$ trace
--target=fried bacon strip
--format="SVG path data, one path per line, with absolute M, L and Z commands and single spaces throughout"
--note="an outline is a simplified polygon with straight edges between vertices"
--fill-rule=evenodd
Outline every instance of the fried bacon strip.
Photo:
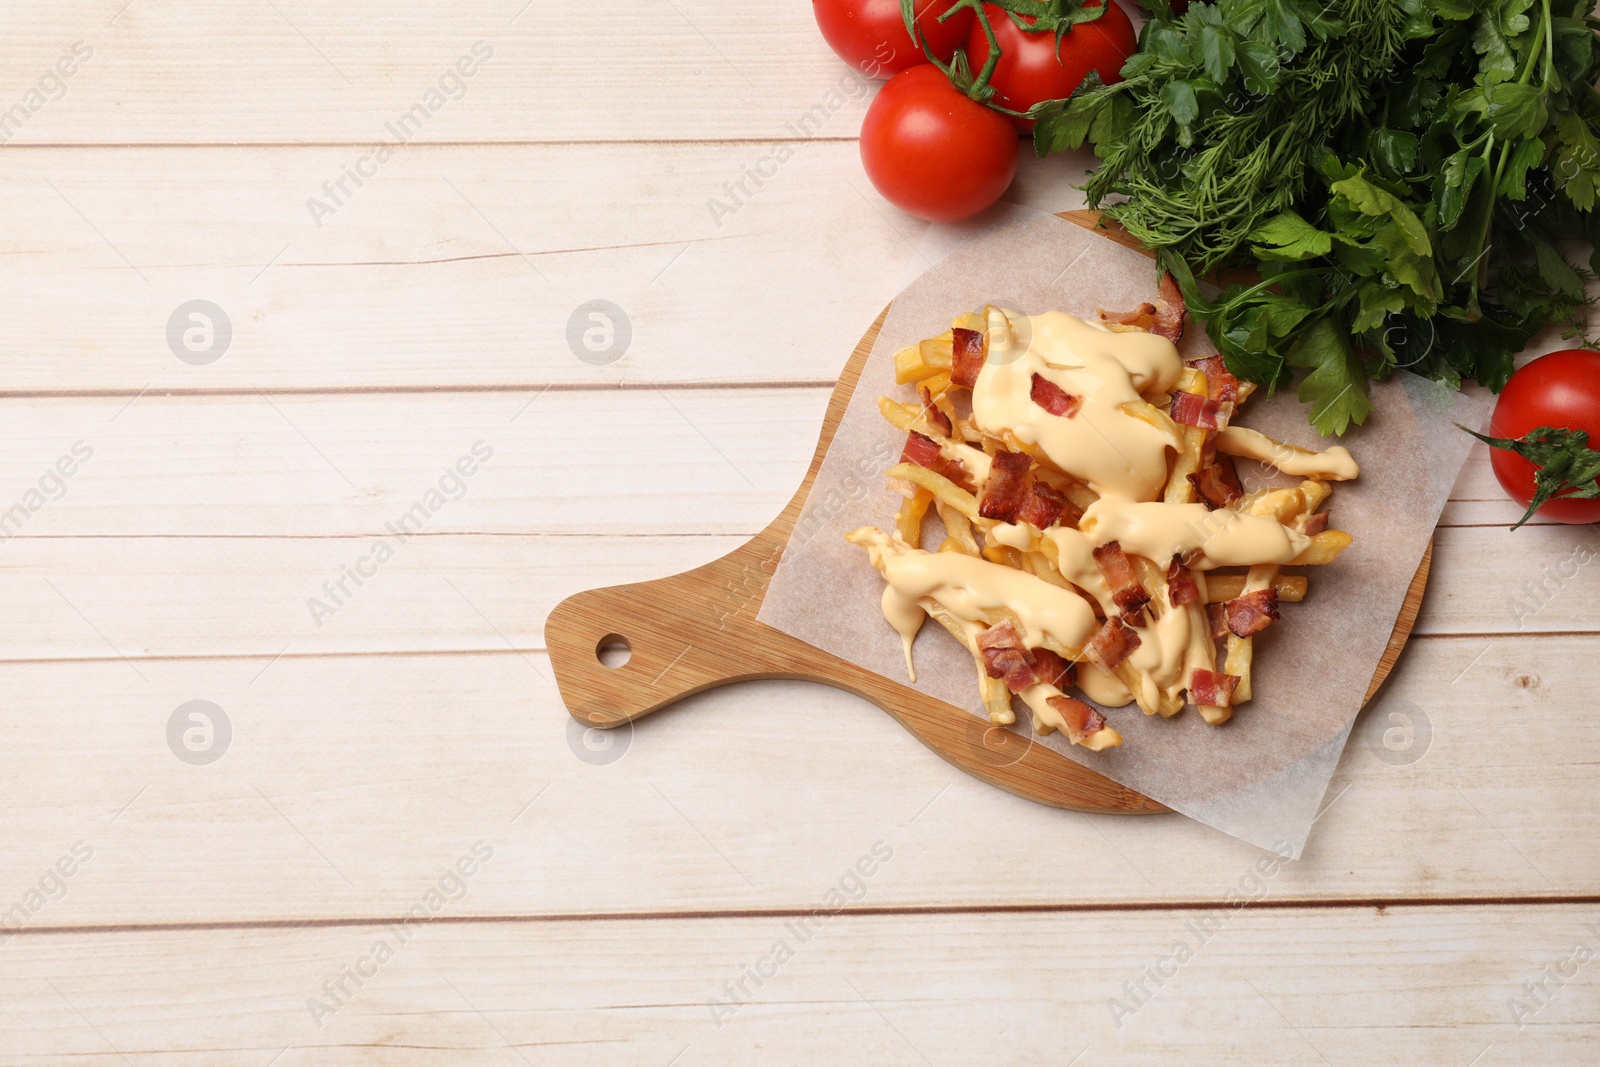
M 1327 530 L 1330 515 L 1329 511 L 1323 511 L 1306 517 L 1302 533 L 1313 537 Z
M 999 451 L 992 458 L 990 472 L 984 484 L 979 502 L 980 517 L 1008 523 L 1025 522 L 1042 529 L 1055 524 L 1071 507 L 1065 496 L 1049 486 L 1028 475 L 1033 461 L 1027 454 Z
M 1187 476 L 1201 499 L 1214 510 L 1225 507 L 1244 494 L 1232 457 L 1225 454 L 1213 453 L 1211 460 L 1203 465 L 1198 472 Z
M 1175 423 L 1194 426 L 1209 430 L 1219 430 L 1226 427 L 1234 409 L 1233 402 L 1219 401 L 1184 391 L 1173 392 L 1170 414 Z
M 1060 689 L 1075 684 L 1073 665 L 1048 648 L 1026 649 L 1013 623 L 1008 619 L 977 634 L 978 648 L 984 659 L 986 671 L 990 677 L 1003 680 L 1010 692 L 1019 692 L 1035 684 L 1046 683 Z
M 1237 404 L 1239 397 L 1239 380 L 1227 369 L 1224 357 L 1219 354 L 1195 361 L 1190 365 L 1206 375 L 1209 398 L 1221 402 Z
M 1223 605 L 1225 621 L 1229 631 L 1238 637 L 1250 637 L 1259 633 L 1281 617 L 1278 605 L 1278 597 L 1276 588 L 1269 588 L 1247 593 L 1227 602 Z
M 951 380 L 953 385 L 970 389 L 974 386 L 985 360 L 983 332 L 956 327 L 952 331 L 952 361 Z
M 1189 569 L 1184 566 L 1179 556 L 1173 556 L 1166 575 L 1170 602 L 1175 608 L 1199 601 L 1199 589 Z
M 1154 321 L 1150 327 L 1150 332 L 1166 338 L 1176 344 L 1182 337 L 1188 312 L 1180 289 L 1170 272 L 1163 272 L 1155 307 Z
M 1084 702 L 1075 698 L 1064 696 L 1049 697 L 1047 703 L 1061 714 L 1066 724 L 1066 734 L 1073 743 L 1080 743 L 1086 738 L 1104 728 L 1107 724 L 1104 716 Z
M 981 517 L 1009 523 L 1015 522 L 1019 511 L 1028 495 L 1028 475 L 1032 461 L 1028 454 L 999 451 L 993 455 L 989 474 L 984 483 L 979 502 L 979 513 Z
M 1086 652 L 1090 659 L 1108 673 L 1112 672 L 1142 643 L 1139 635 L 1124 623 L 1120 616 L 1114 616 L 1107 620 L 1091 639 L 1086 647 Z
M 1196 668 L 1191 673 L 1188 687 L 1191 700 L 1198 706 L 1226 707 L 1231 705 L 1232 698 L 1240 679 L 1236 676 L 1200 668 Z
M 1111 541 L 1094 549 L 1093 556 L 1112 591 L 1114 602 L 1125 612 L 1136 612 L 1150 601 L 1150 595 L 1138 581 L 1130 562 L 1117 541 Z
M 962 462 L 944 456 L 938 443 L 924 435 L 911 430 L 899 461 L 912 463 L 938 473 L 963 489 L 973 491 L 977 488 Z
M 1069 418 L 1075 415 L 1081 407 L 1081 398 L 1066 392 L 1053 382 L 1039 374 L 1034 373 L 1031 380 L 1030 396 L 1033 402 L 1051 414 Z
M 1231 633 L 1226 622 L 1225 603 L 1208 603 L 1206 607 L 1210 636 L 1215 639 L 1227 636 Z
M 1065 496 L 1049 486 L 1035 479 L 1029 487 L 1026 498 L 1016 512 L 1016 521 L 1028 523 L 1042 530 L 1058 522 L 1063 514 L 1074 511 Z

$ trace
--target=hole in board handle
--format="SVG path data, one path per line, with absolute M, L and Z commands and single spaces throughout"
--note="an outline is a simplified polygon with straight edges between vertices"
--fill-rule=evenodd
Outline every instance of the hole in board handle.
M 619 668 L 626 664 L 631 657 L 631 645 L 625 637 L 619 634 L 612 633 L 602 637 L 596 648 L 596 657 L 601 664 L 609 668 Z

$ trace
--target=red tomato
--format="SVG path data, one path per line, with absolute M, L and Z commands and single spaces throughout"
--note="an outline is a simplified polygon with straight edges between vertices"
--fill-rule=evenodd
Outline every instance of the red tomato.
M 1104 84 L 1120 82 L 1120 71 L 1126 59 L 1138 49 L 1136 35 L 1128 15 L 1112 0 L 1105 0 L 1110 5 L 1100 19 L 1076 25 L 1061 37 L 1059 50 L 1053 33 L 1030 33 L 1019 28 L 1006 11 L 991 4 L 983 4 L 1002 54 L 988 84 L 996 90 L 993 103 L 1023 113 L 1039 101 L 1069 97 L 1091 70 L 1097 70 Z M 968 36 L 967 55 L 971 70 L 975 76 L 989 60 L 989 45 L 981 24 L 974 21 Z M 1034 124 L 1029 120 L 1015 119 L 1018 129 L 1030 131 Z M 1086 6 L 1098 6 L 1092 0 Z
M 926 57 L 906 30 L 899 0 L 813 0 L 813 10 L 823 37 L 837 55 L 869 77 L 888 78 L 912 66 L 927 63 Z M 941 24 L 937 18 L 952 6 L 953 0 L 916 0 L 917 23 L 932 52 L 947 64 L 956 50 L 966 38 L 974 16 L 970 9 L 964 9 Z
M 1500 395 L 1491 420 L 1490 436 L 1518 439 L 1538 427 L 1550 427 L 1586 431 L 1590 436 L 1590 448 L 1600 447 L 1600 353 L 1586 348 L 1555 352 L 1535 359 L 1515 372 Z M 1535 466 L 1512 450 L 1490 449 L 1492 467 L 1504 490 L 1525 507 L 1533 498 Z M 1600 500 L 1557 500 L 1548 501 L 1537 513 L 1540 518 L 1565 523 L 1592 523 L 1600 520 Z
M 972 216 L 995 203 L 1011 183 L 1018 160 L 1018 138 L 1004 116 L 956 91 L 939 68 L 926 63 L 897 75 L 880 90 L 864 118 L 860 142 L 863 166 L 877 190 L 894 205 L 921 218 L 936 221 L 956 221 Z

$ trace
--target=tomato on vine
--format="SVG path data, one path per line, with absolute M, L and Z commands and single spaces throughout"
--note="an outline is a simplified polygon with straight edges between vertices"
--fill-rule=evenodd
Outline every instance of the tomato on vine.
M 864 169 L 884 198 L 909 213 L 933 221 L 955 221 L 975 215 L 998 200 L 1014 177 L 1019 151 L 1017 133 L 1005 116 L 979 103 L 954 87 L 942 69 L 925 63 L 897 75 L 881 89 L 866 113 L 859 146 Z
M 840 58 L 869 77 L 887 79 L 911 67 L 927 62 L 921 47 L 913 41 L 905 23 L 900 0 L 813 0 L 813 12 L 825 41 Z M 970 9 L 959 10 L 944 23 L 939 20 L 957 0 L 915 0 L 914 10 L 917 28 L 931 53 L 947 64 L 966 38 L 974 16 Z
M 1036 26 L 1037 18 L 1013 15 L 993 2 L 982 5 L 1000 54 L 987 82 L 995 91 L 991 102 L 1014 112 L 1026 112 L 1039 102 L 1069 97 L 1092 69 L 1106 85 L 1119 82 L 1122 65 L 1137 50 L 1137 38 L 1130 18 L 1114 0 L 1104 0 L 1104 12 L 1089 21 L 1080 21 L 1059 33 L 1048 30 L 1032 32 L 1017 23 Z M 991 57 L 990 41 L 981 22 L 975 22 L 969 33 L 965 54 L 971 71 L 982 71 Z M 1027 132 L 1035 125 L 1031 120 L 1013 117 L 1018 128 Z M 1082 7 L 1086 13 L 1100 7 L 1103 0 L 1086 0 Z
M 1501 393 L 1490 421 L 1490 435 L 1473 434 L 1492 446 L 1491 465 L 1505 492 L 1527 509 L 1518 526 L 1535 516 L 1561 523 L 1583 524 L 1600 522 L 1600 452 L 1589 445 L 1592 440 L 1600 444 L 1600 352 L 1587 349 L 1570 349 L 1541 356 L 1514 372 Z

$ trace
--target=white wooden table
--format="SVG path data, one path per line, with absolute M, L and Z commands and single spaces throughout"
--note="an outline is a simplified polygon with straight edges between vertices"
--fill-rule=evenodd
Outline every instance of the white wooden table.
M 1470 459 L 1438 533 L 1432 581 L 1414 639 L 1347 751 L 1304 860 L 1259 872 L 1263 853 L 1178 817 L 1101 818 L 1038 808 L 960 775 L 861 700 L 816 686 L 772 682 L 710 693 L 596 746 L 564 713 L 542 647 L 542 619 L 568 592 L 685 569 L 727 551 L 775 515 L 804 472 L 834 373 L 909 266 L 922 227 L 875 196 L 856 161 L 864 90 L 824 48 L 803 0 L 552 2 L 82 1 L 7 7 L 0 124 L 6 359 L 0 386 L 0 645 L 5 774 L 0 779 L 0 1064 L 816 1064 L 1589 1064 L 1600 1062 L 1600 727 L 1595 716 L 1600 540 L 1592 529 L 1533 524 L 1519 532 L 1481 453 Z M 567 336 L 575 309 L 611 300 L 632 325 L 626 353 L 609 364 L 579 359 Z M 1054 210 L 1078 206 L 1082 160 L 1027 161 L 1011 199 Z M 223 310 L 231 339 L 182 317 L 169 345 L 168 319 L 194 299 Z M 407 115 L 409 143 L 378 164 L 370 152 Z

